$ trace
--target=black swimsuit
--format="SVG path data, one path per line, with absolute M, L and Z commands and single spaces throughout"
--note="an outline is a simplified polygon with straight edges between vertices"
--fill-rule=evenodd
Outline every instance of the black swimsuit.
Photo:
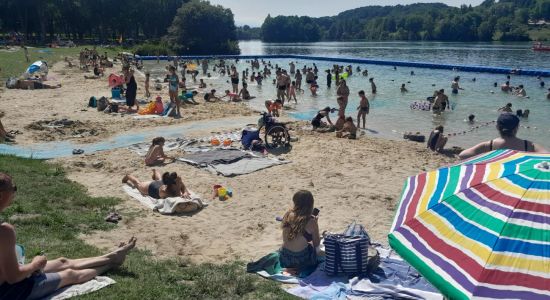
M 524 141 L 524 150 L 525 152 L 529 152 L 529 141 L 525 140 Z M 491 140 L 489 146 L 491 152 L 493 149 L 493 140 Z
M 162 187 L 163 183 L 163 182 L 159 180 L 160 181 L 155 181 L 151 182 L 148 188 L 148 195 L 153 198 L 158 199 L 160 199 L 160 188 Z

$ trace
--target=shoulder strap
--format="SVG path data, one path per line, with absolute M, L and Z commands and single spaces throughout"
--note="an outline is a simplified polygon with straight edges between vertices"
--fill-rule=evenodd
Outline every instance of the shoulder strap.
M 489 151 L 492 151 L 493 149 L 493 140 L 490 140 L 489 147 Z

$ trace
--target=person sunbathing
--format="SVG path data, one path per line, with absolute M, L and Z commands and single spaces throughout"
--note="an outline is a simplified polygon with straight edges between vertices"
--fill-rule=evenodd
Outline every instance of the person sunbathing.
M 161 176 L 157 170 L 153 169 L 153 175 L 152 177 L 153 181 L 142 182 L 132 175 L 128 174 L 123 177 L 122 182 L 125 183 L 129 183 L 135 188 L 137 188 L 140 193 L 145 196 L 149 196 L 156 199 L 164 199 L 170 197 L 177 197 L 188 198 L 190 197 L 190 193 L 180 177 L 174 172 L 166 172 Z
M 516 137 L 519 127 L 520 119 L 512 113 L 502 113 L 498 118 L 496 127 L 499 133 L 500 137 L 486 142 L 483 142 L 463 151 L 459 155 L 459 159 L 465 159 L 484 153 L 499 149 L 508 149 L 529 152 L 544 153 L 548 152 L 540 145 L 526 140 L 520 139 Z
M 163 147 L 165 143 L 165 139 L 162 137 L 157 137 L 152 140 L 152 143 L 145 157 L 145 163 L 148 167 L 149 166 L 161 165 L 165 163 L 167 159 L 171 159 L 170 157 L 166 156 L 163 150 Z
M 67 286 L 84 283 L 106 272 L 123 264 L 127 255 L 136 245 L 136 238 L 132 237 L 127 243 L 123 243 L 114 251 L 98 257 L 75 259 L 60 258 L 53 260 L 49 260 L 44 256 L 35 256 L 29 264 L 19 264 L 16 252 L 16 235 L 14 226 L 3 222 L 0 226 L 0 299 L 23 299 L 32 300 L 44 298 Z M 0 173 L 0 213 L 8 208 L 14 200 L 17 191 L 17 187 L 10 176 L 4 173 Z
M 305 269 L 315 268 L 318 265 L 316 247 L 320 246 L 320 237 L 318 223 L 318 215 L 314 215 L 314 199 L 311 192 L 304 190 L 300 190 L 293 195 L 293 207 L 287 211 L 283 217 L 281 226 L 283 233 L 283 244 L 279 251 L 279 259 L 282 267 L 287 268 L 296 269 L 297 273 Z
M 340 138 L 344 138 L 346 137 L 350 139 L 356 139 L 357 137 L 357 128 L 353 122 L 353 121 L 352 117 L 347 117 L 344 122 L 342 130 L 336 131 L 336 136 Z
M 61 84 L 54 85 L 50 85 L 40 82 L 42 81 L 36 80 L 17 80 L 17 81 L 14 87 L 16 89 L 28 89 L 32 90 L 37 89 L 56 89 L 61 87 Z

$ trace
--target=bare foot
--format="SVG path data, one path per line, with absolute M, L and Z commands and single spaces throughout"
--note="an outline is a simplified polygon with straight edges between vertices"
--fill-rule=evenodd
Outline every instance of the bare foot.
M 107 255 L 112 260 L 112 264 L 117 265 L 121 265 L 124 261 L 129 251 L 130 251 L 135 247 L 137 239 L 135 237 L 131 237 L 131 239 L 126 243 L 122 243 L 120 244 L 118 249 Z
M 127 174 L 123 177 L 122 182 L 123 183 L 127 183 L 129 178 L 129 175 Z

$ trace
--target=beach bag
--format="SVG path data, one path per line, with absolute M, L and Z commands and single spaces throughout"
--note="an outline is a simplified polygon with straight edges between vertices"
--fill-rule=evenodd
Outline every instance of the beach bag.
M 99 111 L 103 111 L 107 108 L 109 104 L 107 98 L 103 97 L 99 98 L 96 103 L 97 109 Z
M 92 96 L 93 97 L 90 97 L 88 105 L 88 107 L 93 107 L 93 108 L 97 107 L 97 101 L 96 97 Z
M 10 78 L 6 81 L 6 87 L 9 89 L 14 89 L 16 87 L 17 83 L 17 78 L 12 77 Z
M 328 276 L 335 276 L 339 275 L 356 276 L 368 273 L 368 254 L 369 240 L 367 237 L 359 236 L 347 236 L 343 234 L 330 234 L 325 237 L 324 241 L 326 257 L 325 262 L 325 271 Z

